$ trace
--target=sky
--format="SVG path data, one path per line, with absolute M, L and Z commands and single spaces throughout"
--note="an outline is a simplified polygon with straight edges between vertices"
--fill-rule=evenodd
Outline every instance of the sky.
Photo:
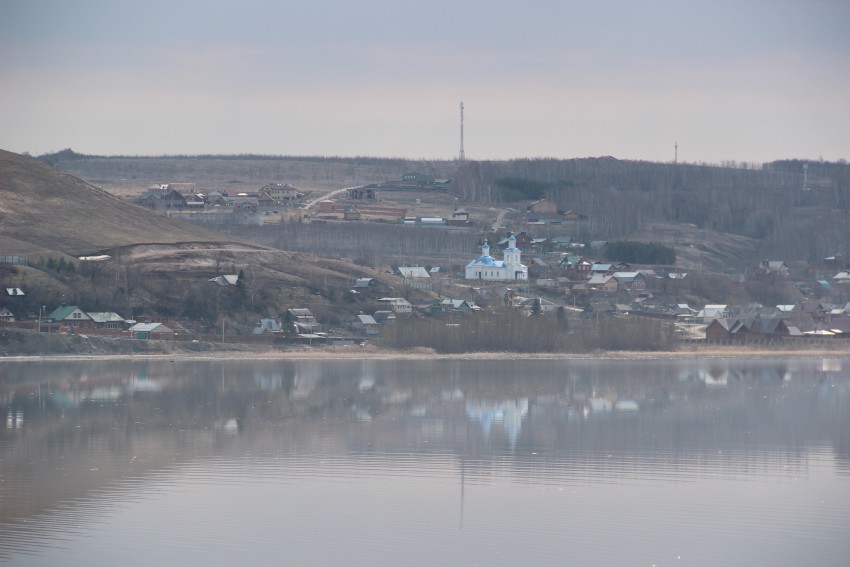
M 105 155 L 233 154 L 396 157 L 412 159 L 456 159 L 460 151 L 460 102 L 464 102 L 464 152 L 468 160 L 613 156 L 622 159 L 700 163 L 765 162 L 785 158 L 850 160 L 850 4 L 847 0 L 451 0 L 274 0 L 132 0 L 0 0 L 0 149 L 36 155 L 70 148 L 79 153 Z

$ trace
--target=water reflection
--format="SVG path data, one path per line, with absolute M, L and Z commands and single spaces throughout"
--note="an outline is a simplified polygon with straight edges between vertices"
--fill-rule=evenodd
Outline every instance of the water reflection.
M 605 485 L 612 498 L 636 484 L 646 491 L 683 483 L 751 483 L 818 482 L 817 490 L 840 490 L 846 505 L 850 457 L 850 363 L 846 359 L 821 360 L 559 361 L 248 361 L 244 362 L 118 361 L 7 363 L 0 365 L 0 480 L 0 558 L 21 561 L 20 553 L 48 557 L 45 546 L 74 547 L 76 525 L 96 521 L 135 500 L 168 490 L 179 477 L 182 486 L 227 485 L 243 478 L 259 485 L 298 482 L 304 485 L 373 480 L 385 489 L 400 478 L 456 482 L 459 501 L 454 529 L 480 529 L 479 520 L 470 521 L 469 492 L 500 483 L 554 490 L 578 485 L 588 490 Z M 846 513 L 840 525 L 817 526 L 822 534 L 846 528 Z M 414 506 L 426 507 L 428 496 L 424 492 Z M 352 505 L 373 506 L 373 499 Z M 599 500 L 587 506 L 605 508 Z

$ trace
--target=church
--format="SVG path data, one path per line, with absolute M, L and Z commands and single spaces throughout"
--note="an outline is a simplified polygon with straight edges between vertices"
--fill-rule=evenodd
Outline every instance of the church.
M 521 263 L 521 252 L 516 246 L 516 238 L 510 234 L 507 247 L 503 252 L 503 260 L 496 260 L 489 255 L 489 246 L 486 240 L 482 246 L 482 255 L 468 264 L 465 269 L 465 280 L 495 281 L 528 281 L 528 268 Z

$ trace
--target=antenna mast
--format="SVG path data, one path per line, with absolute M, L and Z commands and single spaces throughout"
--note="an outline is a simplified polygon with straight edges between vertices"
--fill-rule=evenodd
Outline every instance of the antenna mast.
M 461 162 L 465 161 L 464 144 L 464 124 L 463 126 L 464 118 L 464 105 L 461 100 L 459 108 L 460 112 L 460 149 L 458 159 Z

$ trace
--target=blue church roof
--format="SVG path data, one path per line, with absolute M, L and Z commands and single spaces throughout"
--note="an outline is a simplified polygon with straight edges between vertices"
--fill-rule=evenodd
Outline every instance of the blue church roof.
M 504 267 L 504 261 L 499 260 L 495 260 L 492 256 L 482 256 L 470 262 L 466 267 L 472 267 L 479 264 L 483 265 L 487 267 Z

